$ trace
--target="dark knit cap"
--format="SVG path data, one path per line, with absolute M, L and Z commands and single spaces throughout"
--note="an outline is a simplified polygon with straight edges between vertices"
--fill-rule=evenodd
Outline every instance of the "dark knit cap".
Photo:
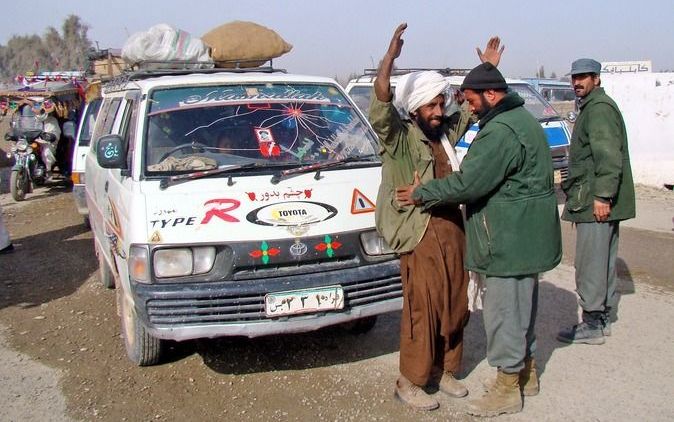
M 500 90 L 506 90 L 508 87 L 506 82 L 499 70 L 489 62 L 485 62 L 472 69 L 465 78 L 460 88 L 461 90 L 470 89 L 478 91 L 491 89 Z

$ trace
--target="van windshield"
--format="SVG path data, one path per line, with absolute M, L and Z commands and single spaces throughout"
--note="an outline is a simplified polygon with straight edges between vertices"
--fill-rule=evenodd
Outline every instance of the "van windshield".
M 540 90 L 545 99 L 551 102 L 560 101 L 575 101 L 576 98 L 574 90 L 570 87 L 561 88 L 555 87 L 545 87 Z
M 509 84 L 509 89 L 515 92 L 524 99 L 525 103 L 524 106 L 532 115 L 538 119 L 545 119 L 553 117 L 560 117 L 554 109 L 543 97 L 528 84 L 520 83 L 516 84 Z
M 509 84 L 509 88 L 520 95 L 525 101 L 524 107 L 538 119 L 554 117 L 559 116 L 553 108 L 543 97 L 527 84 L 516 83 L 514 84 Z M 348 92 L 349 95 L 367 118 L 370 101 L 373 91 L 372 86 L 352 86 Z M 452 89 L 458 89 L 458 86 L 452 86 Z M 392 83 L 393 87 L 396 84 Z
M 224 166 L 254 164 L 254 168 L 267 167 L 300 166 L 334 160 L 348 159 L 377 154 L 376 139 L 343 94 L 332 85 L 313 84 L 267 83 L 158 89 L 151 92 L 145 132 L 145 163 L 147 173 L 169 174 L 211 169 Z
M 373 90 L 372 86 L 354 86 L 347 92 L 356 105 L 367 118 L 369 115 L 369 107 Z

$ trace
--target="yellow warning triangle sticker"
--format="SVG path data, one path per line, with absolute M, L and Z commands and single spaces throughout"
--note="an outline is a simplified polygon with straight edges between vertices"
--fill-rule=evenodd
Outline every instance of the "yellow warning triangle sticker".
M 361 192 L 357 189 L 354 188 L 352 199 L 351 210 L 351 214 L 357 214 L 371 212 L 375 212 L 375 204 L 369 199 Z

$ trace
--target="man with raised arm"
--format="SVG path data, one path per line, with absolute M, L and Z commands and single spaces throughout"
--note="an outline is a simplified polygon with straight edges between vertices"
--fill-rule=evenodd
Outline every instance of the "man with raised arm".
M 555 268 L 561 258 L 561 232 L 553 179 L 553 167 L 546 136 L 538 121 L 524 107 L 524 101 L 517 93 L 510 91 L 501 73 L 491 63 L 483 63 L 470 71 L 460 86 L 471 108 L 478 116 L 480 129 L 462 163 L 460 170 L 443 178 L 425 181 L 416 176 L 413 185 L 398 187 L 395 200 L 402 206 L 417 205 L 421 210 L 430 212 L 449 203 L 466 203 L 466 221 L 467 245 L 466 268 L 484 276 L 486 289 L 483 304 L 483 314 L 487 343 L 487 359 L 490 365 L 497 368 L 496 378 L 485 383 L 488 393 L 482 398 L 469 402 L 467 411 L 473 415 L 486 416 L 520 412 L 523 404 L 522 395 L 536 395 L 539 389 L 534 358 L 536 348 L 535 323 L 537 311 L 539 273 Z
M 462 215 L 458 203 L 435 208 L 431 213 L 412 206 L 401 206 L 395 202 L 395 187 L 412 182 L 416 173 L 425 181 L 443 177 L 459 170 L 453 147 L 472 123 L 469 110 L 463 107 L 461 115 L 451 121 L 444 115 L 446 102 L 450 101 L 447 81 L 437 72 L 429 71 L 410 73 L 400 78 L 395 88 L 395 106 L 390 85 L 390 78 L 394 61 L 401 53 L 403 42 L 402 36 L 407 26 L 404 22 L 396 30 L 379 68 L 368 118 L 379 138 L 382 167 L 382 179 L 376 203 L 376 222 L 378 231 L 400 256 L 403 296 L 400 341 L 400 374 L 395 387 L 395 397 L 417 410 L 433 410 L 439 406 L 438 401 L 423 390 L 426 385 L 437 380 L 439 390 L 453 397 L 465 397 L 469 392 L 454 376 L 460 369 L 463 347 L 463 331 L 469 317 L 467 298 L 468 273 L 463 264 L 465 241 Z M 481 60 L 498 64 L 503 47 L 499 50 L 500 40 L 492 37 L 484 53 L 477 49 Z M 399 114 L 396 105 L 405 112 L 403 117 Z

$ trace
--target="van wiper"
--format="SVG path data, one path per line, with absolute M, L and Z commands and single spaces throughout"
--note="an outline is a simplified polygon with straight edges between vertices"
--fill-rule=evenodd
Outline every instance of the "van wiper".
M 242 169 L 257 167 L 261 167 L 263 166 L 259 163 L 252 162 L 252 163 L 229 165 L 223 165 L 213 169 L 197 171 L 189 173 L 174 175 L 161 180 L 159 186 L 161 190 L 163 190 L 170 186 L 183 182 L 226 173 Z
M 280 181 L 290 176 L 316 171 L 317 172 L 313 179 L 320 180 L 320 171 L 329 168 L 341 166 L 347 163 L 363 161 L 373 161 L 373 159 L 377 157 L 374 153 L 369 155 L 359 156 L 352 156 L 340 159 L 325 161 L 281 171 L 273 175 L 271 181 L 272 184 L 276 184 Z

